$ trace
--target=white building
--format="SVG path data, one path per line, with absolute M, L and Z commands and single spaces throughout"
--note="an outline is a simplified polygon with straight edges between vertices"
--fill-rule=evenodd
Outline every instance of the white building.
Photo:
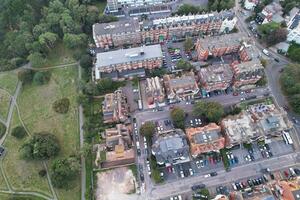
M 253 10 L 259 2 L 259 0 L 245 0 L 244 7 L 246 10 Z
M 231 18 L 227 18 L 223 21 L 219 32 L 221 33 L 228 32 L 232 31 L 235 26 L 237 22 L 237 18 L 235 17 Z
M 292 42 L 290 41 L 294 41 L 299 44 L 300 44 L 300 13 L 298 13 L 294 15 L 289 22 L 287 26 L 289 28 L 287 28 L 289 32 L 287 37 L 287 41 Z
M 107 0 L 107 6 L 110 12 L 114 12 L 118 11 L 118 8 L 127 7 L 136 7 L 150 5 L 154 5 L 161 4 L 165 1 L 161 0 Z

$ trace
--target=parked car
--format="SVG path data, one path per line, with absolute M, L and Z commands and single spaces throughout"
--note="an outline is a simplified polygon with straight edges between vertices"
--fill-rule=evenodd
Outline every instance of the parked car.
M 205 188 L 205 184 L 197 184 L 199 185 L 195 185 L 190 188 L 193 190 L 193 191 Z

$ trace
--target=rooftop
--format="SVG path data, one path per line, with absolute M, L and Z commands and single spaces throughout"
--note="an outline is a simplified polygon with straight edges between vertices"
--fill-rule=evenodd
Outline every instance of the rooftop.
M 202 38 L 198 39 L 197 43 L 198 42 L 199 42 L 202 49 L 211 49 L 224 47 L 228 47 L 233 46 L 240 45 L 244 39 L 244 35 L 240 33 L 234 33 L 230 34 L 226 34 L 218 36 L 211 37 L 207 37 L 203 39 Z
M 203 81 L 207 83 L 222 82 L 229 82 L 232 80 L 233 74 L 233 73 L 230 66 L 227 64 L 220 64 L 216 65 L 209 65 L 211 66 L 201 68 L 198 74 Z
M 125 21 L 119 20 L 121 21 L 119 21 L 107 23 L 97 23 L 93 25 L 93 30 L 95 34 L 96 35 L 115 34 L 119 34 L 125 32 L 135 32 L 140 30 L 140 25 L 138 20 L 136 19 L 129 19 Z
M 127 49 L 123 49 L 112 51 L 102 53 L 98 53 L 96 59 L 96 65 L 95 63 L 96 68 L 106 67 L 107 66 L 133 62 L 144 60 L 157 58 L 162 57 L 162 53 L 161 46 L 159 45 L 149 45 L 151 46 L 146 46 Z
M 259 71 L 264 69 L 260 61 L 261 60 L 255 59 L 245 62 L 240 63 L 234 66 L 239 70 L 239 73 L 248 72 Z

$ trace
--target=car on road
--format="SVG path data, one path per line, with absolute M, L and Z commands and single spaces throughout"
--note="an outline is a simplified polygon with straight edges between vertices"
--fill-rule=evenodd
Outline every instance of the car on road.
M 274 61 L 279 62 L 280 62 L 278 58 L 274 58 Z
M 292 118 L 295 124 L 298 124 L 299 123 L 298 119 L 297 119 L 294 117 Z
M 217 172 L 211 172 L 210 175 L 213 176 L 217 176 Z
M 140 172 L 140 179 L 143 183 L 144 181 L 144 174 Z
M 191 176 L 195 175 L 194 174 L 194 172 L 192 168 L 189 168 L 190 177 Z
M 270 55 L 268 50 L 267 49 L 263 49 L 262 52 L 267 56 L 269 56 Z
M 205 188 L 205 184 L 201 184 L 203 183 L 196 185 L 194 185 L 190 188 L 194 191 Z
M 204 175 L 204 178 L 208 178 L 211 177 L 211 174 L 208 174 Z
M 180 173 L 181 178 L 184 178 L 185 176 L 183 170 L 181 170 Z

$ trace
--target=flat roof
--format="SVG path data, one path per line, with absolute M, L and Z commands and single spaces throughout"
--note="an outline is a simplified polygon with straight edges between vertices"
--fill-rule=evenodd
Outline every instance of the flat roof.
M 232 80 L 233 74 L 233 73 L 229 64 L 218 64 L 216 65 L 209 65 L 211 66 L 201 68 L 199 72 L 201 79 L 208 83 L 217 82 L 223 82 L 221 81 L 229 82 Z
M 157 45 L 153 45 L 140 47 L 126 49 L 122 49 L 113 51 L 105 52 L 96 54 L 96 62 L 95 67 L 98 68 L 104 67 L 106 66 L 119 64 L 138 61 L 149 59 L 162 57 L 162 52 L 161 47 L 158 43 Z
M 205 38 L 199 38 L 198 41 L 200 43 L 200 47 L 203 49 L 210 49 L 224 47 L 239 45 L 243 41 L 244 35 L 241 33 L 231 33 L 233 34 L 228 34 L 217 36 L 210 37 L 208 36 Z

